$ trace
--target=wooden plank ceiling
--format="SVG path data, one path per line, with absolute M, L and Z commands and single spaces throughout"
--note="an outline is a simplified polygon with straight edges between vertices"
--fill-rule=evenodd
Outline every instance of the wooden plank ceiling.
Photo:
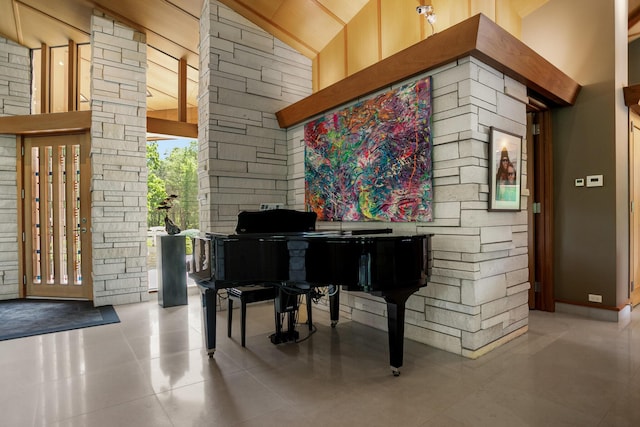
M 149 90 L 148 107 L 150 111 L 170 109 L 177 105 L 176 90 L 169 89 L 177 86 L 177 58 L 185 58 L 190 68 L 188 75 L 190 84 L 197 88 L 197 82 L 199 27 L 198 22 L 203 2 L 199 0 L 147 0 L 141 1 L 119 0 L 0 0 L 0 35 L 32 49 L 40 48 L 43 43 L 51 47 L 67 45 L 69 40 L 73 40 L 78 44 L 89 42 L 90 22 L 93 9 L 98 9 L 145 33 L 148 44 L 154 48 L 148 52 L 148 86 Z M 324 47 L 369 0 L 227 0 L 222 2 L 312 59 Z M 197 90 L 188 99 L 188 107 L 195 107 Z
M 158 51 L 149 53 L 149 91 L 153 96 L 149 98 L 149 110 L 160 110 L 171 104 L 177 105 L 174 91 L 165 90 L 177 81 L 177 69 L 175 59 L 184 57 L 193 69 L 198 69 L 199 18 L 203 0 L 0 0 L 0 35 L 30 48 L 39 48 L 43 42 L 49 46 L 64 46 L 71 39 L 78 43 L 87 43 L 89 39 L 90 21 L 93 9 L 99 9 L 146 34 L 148 44 Z M 219 0 L 224 4 L 308 57 L 313 59 L 345 26 L 370 0 Z M 538 0 L 513 0 L 518 5 L 520 11 L 525 14 L 542 3 Z M 633 12 L 640 16 L 637 12 L 640 0 L 629 0 L 630 18 Z M 197 72 L 192 71 L 188 74 L 191 84 L 197 84 Z M 428 4 L 428 0 L 416 0 L 416 4 Z M 193 107 L 196 101 L 192 98 L 188 105 Z
M 312 60 L 347 24 L 370 0 L 224 0 L 220 1 L 226 5 L 297 50 Z

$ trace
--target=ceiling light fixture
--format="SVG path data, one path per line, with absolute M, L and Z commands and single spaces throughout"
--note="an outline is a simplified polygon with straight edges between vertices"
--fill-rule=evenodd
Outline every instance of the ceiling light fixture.
M 417 13 L 420 15 L 424 15 L 428 23 L 430 24 L 432 32 L 431 35 L 435 34 L 435 27 L 434 25 L 436 21 L 436 14 L 435 14 L 433 6 L 429 5 L 421 5 L 416 8 Z

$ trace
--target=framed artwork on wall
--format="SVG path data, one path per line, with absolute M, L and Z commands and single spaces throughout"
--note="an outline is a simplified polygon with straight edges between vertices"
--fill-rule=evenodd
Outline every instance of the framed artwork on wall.
M 489 155 L 489 200 L 488 211 L 521 211 L 522 143 L 522 137 L 493 127 L 490 127 Z
M 328 114 L 306 124 L 304 132 L 305 148 L 305 201 L 307 210 L 316 212 L 319 221 L 361 221 L 422 222 L 432 221 L 433 189 L 432 185 L 431 78 L 429 77 L 379 94 L 350 106 Z

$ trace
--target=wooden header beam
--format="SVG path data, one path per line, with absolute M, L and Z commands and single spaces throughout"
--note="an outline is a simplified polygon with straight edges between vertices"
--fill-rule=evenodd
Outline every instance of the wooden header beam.
M 69 133 L 73 132 L 88 131 L 91 127 L 91 111 L 76 111 L 72 112 L 53 113 L 29 115 L 11 116 L 0 117 L 0 134 L 13 134 L 17 135 L 40 134 Z
M 303 99 L 275 113 L 281 128 L 286 128 L 304 121 L 316 115 L 413 76 L 468 56 L 474 57 L 502 72 L 506 75 L 524 84 L 542 97 L 544 101 L 554 105 L 568 106 L 574 104 L 581 86 L 534 51 L 481 13 L 432 36 Z
M 47 134 L 70 133 L 84 131 L 88 131 L 91 127 L 91 111 L 76 111 L 72 112 L 56 113 L 0 117 L 0 134 L 26 135 L 33 134 Z M 153 133 L 189 137 L 197 139 L 198 135 L 198 129 L 196 124 L 147 117 L 147 131 Z
M 197 139 L 198 135 L 198 128 L 197 124 L 155 118 L 151 117 L 147 117 L 147 132 L 161 134 L 186 137 L 189 138 L 193 138 Z

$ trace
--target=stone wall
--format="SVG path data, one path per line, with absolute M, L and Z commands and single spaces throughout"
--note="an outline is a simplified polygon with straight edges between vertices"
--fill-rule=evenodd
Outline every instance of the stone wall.
M 277 111 L 311 94 L 311 61 L 217 1 L 205 0 L 200 21 L 199 114 L 199 169 L 200 230 L 228 232 L 235 229 L 238 212 L 242 210 L 257 210 L 262 203 L 286 203 L 288 186 L 287 144 L 286 130 L 279 128 L 275 115 Z
M 433 233 L 434 267 L 430 283 L 408 301 L 406 337 L 468 357 L 474 357 L 526 331 L 528 318 L 527 212 L 488 212 L 488 153 L 489 127 L 494 126 L 509 132 L 526 135 L 526 87 L 472 58 L 465 58 L 415 78 L 432 75 L 434 102 L 433 130 L 434 140 L 434 221 L 430 223 L 370 224 L 365 226 L 389 226 L 407 233 Z M 278 126 L 274 113 L 311 93 L 311 66 L 309 61 L 215 0 L 205 0 L 200 21 L 199 160 L 200 229 L 208 231 L 230 232 L 234 229 L 239 210 L 257 210 L 261 203 L 283 203 L 287 208 L 304 209 L 304 157 L 303 124 L 283 131 Z M 380 299 L 366 294 L 345 292 L 341 300 L 342 316 L 383 329 L 387 328 L 385 303 Z M 318 223 L 319 228 L 349 227 L 357 224 Z M 526 208 L 526 177 L 522 178 L 522 205 Z
M 433 233 L 434 267 L 429 284 L 409 299 L 407 306 L 405 333 L 407 337 L 451 352 L 473 358 L 526 331 L 528 323 L 527 195 L 526 176 L 522 179 L 522 212 L 488 212 L 488 153 L 489 127 L 493 126 L 520 135 L 526 135 L 526 87 L 475 59 L 468 57 L 416 77 L 411 81 L 430 75 L 433 79 L 433 121 L 434 222 L 428 223 L 367 223 L 372 227 L 384 226 L 407 233 Z M 383 300 L 366 294 L 345 292 L 341 300 L 341 315 L 381 329 L 387 329 L 386 306 Z M 304 210 L 304 133 L 302 124 L 288 129 L 290 186 L 287 205 Z M 319 223 L 319 228 L 349 228 L 363 225 L 352 223 Z M 523 153 L 522 171 L 526 172 L 526 152 Z
M 17 166 L 16 148 L 17 144 L 15 135 L 0 135 L 0 299 L 10 299 L 19 297 L 18 261 L 18 207 L 17 182 L 16 178 Z M 0 37 L 0 116 L 26 115 L 30 114 L 30 94 L 31 76 L 30 53 L 28 49 L 4 38 Z
M 97 12 L 92 18 L 91 48 L 92 52 L 91 95 L 92 127 L 91 131 L 92 205 L 92 243 L 94 305 L 131 303 L 148 300 L 148 281 L 146 261 L 147 252 L 146 239 L 147 220 L 146 115 L 146 50 L 145 35 Z

